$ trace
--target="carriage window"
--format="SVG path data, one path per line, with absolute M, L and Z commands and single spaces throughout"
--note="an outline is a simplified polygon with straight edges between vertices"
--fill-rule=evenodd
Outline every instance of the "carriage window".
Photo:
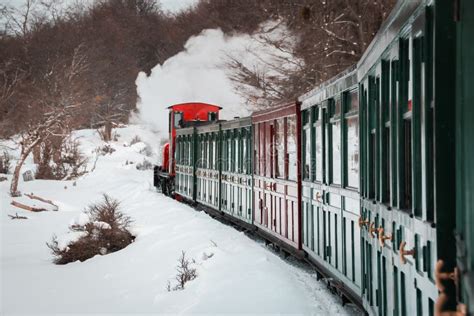
M 217 120 L 217 113 L 215 112 L 208 112 L 208 121 L 213 121 Z
M 239 134 L 236 133 L 235 135 L 234 142 L 234 154 L 235 158 L 234 171 L 236 172 L 240 172 L 240 157 L 239 142 L 239 138 L 240 140 Z
M 188 145 L 186 139 L 181 138 L 179 141 L 178 147 L 177 149 L 179 153 L 177 163 L 186 165 L 187 163 L 187 151 L 186 153 L 187 145 Z
M 230 131 L 228 131 L 227 134 L 227 166 L 226 170 L 228 171 L 232 171 L 232 164 L 234 163 L 232 155 L 232 136 L 230 133 Z
M 214 135 L 213 140 L 213 150 L 214 154 L 213 161 L 213 169 L 218 169 L 218 157 L 219 157 L 217 141 L 217 135 Z
M 391 162 L 390 171 L 392 176 L 391 179 L 391 183 L 393 190 L 391 191 L 390 202 L 392 205 L 396 205 L 396 202 L 398 198 L 397 189 L 397 180 L 398 167 L 396 162 L 397 160 L 397 143 L 396 138 L 398 125 L 394 124 L 391 127 L 391 143 L 390 147 L 391 149 L 390 158 Z M 399 81 L 398 83 L 399 64 L 397 60 L 392 60 L 390 72 L 391 72 L 391 79 L 390 90 L 391 88 L 390 99 L 391 105 L 390 114 L 394 121 L 397 116 L 397 110 L 399 99 Z
M 187 165 L 191 166 L 192 162 L 192 158 L 194 153 L 194 147 L 193 149 L 191 138 L 189 138 L 188 141 L 189 150 L 188 153 L 188 158 Z
M 358 116 L 353 116 L 347 119 L 347 162 L 346 166 L 347 170 L 347 186 L 354 188 L 359 188 L 359 120 Z
M 297 141 L 296 118 L 293 116 L 287 118 L 287 145 L 288 167 L 288 179 L 295 181 L 297 177 Z
M 213 169 L 214 163 L 214 140 L 212 136 L 210 136 L 209 141 L 209 162 L 208 167 L 209 169 Z
M 239 162 L 240 160 L 239 167 L 239 171 L 240 173 L 244 173 L 245 165 L 244 167 L 245 158 L 244 154 L 245 140 L 245 132 L 243 129 L 240 132 L 239 145 Z
M 276 160 L 276 178 L 285 178 L 285 150 L 284 127 L 284 119 L 283 118 L 276 120 L 275 144 Z
M 346 106 L 345 110 L 347 114 L 346 118 L 345 139 L 346 157 L 345 166 L 346 184 L 348 187 L 357 188 L 359 187 L 359 118 L 358 116 L 359 100 L 358 90 L 356 89 L 346 94 Z
M 259 132 L 258 124 L 255 124 L 254 127 L 254 146 L 253 150 L 254 154 L 253 161 L 254 159 L 254 174 L 258 175 L 259 173 L 259 162 L 260 158 L 259 151 L 259 136 L 258 132 Z
M 275 178 L 275 170 L 274 172 L 275 167 L 275 125 L 274 121 L 270 121 L 272 122 L 267 122 L 268 129 L 268 133 L 267 138 L 268 144 L 266 153 L 267 161 L 267 168 L 266 173 L 267 177 Z
M 177 136 L 176 141 L 176 164 L 180 164 L 182 155 L 181 154 L 181 146 L 182 148 L 180 140 Z
M 264 123 L 260 123 L 259 126 L 260 147 L 260 174 L 261 176 L 265 176 L 265 172 L 266 168 L 265 167 L 266 160 L 265 153 L 266 155 L 265 138 L 265 130 L 266 124 Z
M 172 113 L 170 110 L 169 115 L 168 123 L 169 127 L 169 133 L 171 133 L 172 127 Z
M 247 130 L 243 130 L 242 133 L 242 173 L 245 174 L 248 172 L 247 163 Z
M 177 128 L 183 127 L 183 113 L 181 112 L 174 112 L 174 127 Z
M 203 168 L 207 169 L 208 167 L 208 159 L 209 149 L 209 145 L 208 141 L 207 136 L 204 136 L 204 151 L 203 164 Z
M 341 113 L 341 98 L 336 98 L 333 109 L 333 117 L 339 116 Z
M 341 123 L 339 119 L 341 108 L 341 99 L 337 98 L 332 105 L 332 118 L 330 126 L 331 138 L 331 183 L 338 185 L 342 184 L 341 183 Z M 337 121 L 334 120 L 337 119 Z
M 303 143 L 304 147 L 302 149 L 302 155 L 304 160 L 303 163 L 303 179 L 308 180 L 310 179 L 311 163 L 311 138 L 310 133 L 311 135 L 310 122 L 310 112 L 311 111 L 307 110 L 303 112 Z
M 390 62 L 385 60 L 382 63 L 382 74 L 381 97 L 382 101 L 381 105 L 382 111 L 382 133 L 381 137 L 382 141 L 382 155 L 381 164 L 382 172 L 381 176 L 382 192 L 382 202 L 386 203 L 390 203 L 390 192 L 391 170 L 390 134 L 391 125 L 390 118 Z
M 332 168 L 332 183 L 337 185 L 341 184 L 341 152 L 340 143 L 341 145 L 340 139 L 341 135 L 340 133 L 341 129 L 341 125 L 340 120 L 331 124 L 332 129 L 331 132 L 331 137 L 332 145 L 331 143 L 332 153 L 332 162 L 331 160 Z
M 404 208 L 411 211 L 412 203 L 412 146 L 411 142 L 412 136 L 412 124 L 411 119 L 405 119 L 404 122 L 404 180 L 405 178 L 404 185 Z
M 201 161 L 200 166 L 201 168 L 205 168 L 205 140 L 203 135 L 202 134 L 200 143 L 201 145 Z
M 323 118 L 322 112 L 322 108 L 318 108 L 316 113 L 319 113 L 318 118 L 319 118 L 315 123 L 315 134 L 316 148 L 315 152 L 316 160 L 316 180 L 320 182 L 322 182 L 323 178 L 323 139 L 322 134 L 323 136 L 322 123 L 322 116 Z
M 182 164 L 180 165 L 186 164 L 186 157 L 187 159 L 186 152 L 186 148 L 187 143 L 185 138 L 181 139 L 180 138 L 179 145 L 177 142 L 176 153 L 176 159 L 175 163 L 178 164 Z
M 252 170 L 252 163 L 251 150 L 252 152 L 251 146 L 252 142 L 251 135 L 251 131 L 250 127 L 247 131 L 247 146 L 248 150 L 246 158 L 247 164 L 247 174 L 250 174 Z

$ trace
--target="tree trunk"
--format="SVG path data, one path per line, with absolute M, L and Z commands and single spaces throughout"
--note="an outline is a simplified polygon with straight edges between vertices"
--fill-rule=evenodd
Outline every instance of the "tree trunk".
M 14 171 L 12 180 L 10 188 L 10 195 L 13 196 L 19 196 L 21 192 L 18 192 L 18 184 L 20 173 L 21 168 L 24 162 L 33 149 L 35 149 L 41 141 L 42 139 L 41 137 L 37 137 L 29 146 L 25 147 L 22 147 L 21 152 L 20 158 L 18 161 Z
M 104 131 L 104 140 L 107 142 L 111 141 L 112 137 L 112 123 L 109 121 L 108 120 L 105 124 Z
M 19 196 L 18 188 L 18 184 L 20 173 L 21 168 L 28 155 L 31 150 L 30 151 L 22 153 L 20 157 L 14 170 L 13 176 L 10 188 L 10 195 L 13 196 Z
M 33 160 L 35 164 L 39 164 L 41 160 L 41 146 L 36 146 L 33 151 Z

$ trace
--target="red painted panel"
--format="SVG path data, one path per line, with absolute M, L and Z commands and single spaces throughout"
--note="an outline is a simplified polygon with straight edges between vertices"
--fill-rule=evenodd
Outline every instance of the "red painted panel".
M 259 175 L 265 175 L 265 129 L 265 123 L 262 123 L 258 125 L 259 127 L 260 137 L 260 153 L 259 151 L 260 157 L 260 170 Z
M 266 145 L 264 149 L 265 153 L 265 176 L 269 178 L 271 178 L 271 167 L 272 167 L 271 163 L 272 157 L 271 153 L 272 143 L 272 123 L 270 122 L 265 122 L 265 141 Z
M 255 170 L 255 176 L 264 176 L 267 180 L 266 181 L 255 179 L 255 188 L 259 188 L 264 192 L 253 191 L 257 200 L 261 193 L 262 201 L 261 219 L 255 214 L 255 224 L 285 242 L 292 247 L 301 249 L 300 235 L 301 233 L 299 229 L 301 221 L 300 203 L 301 199 L 301 186 L 299 182 L 301 180 L 300 167 L 301 154 L 294 148 L 300 148 L 300 134 L 299 130 L 300 118 L 299 105 L 294 103 L 268 110 L 256 112 L 252 117 L 254 125 L 254 129 L 258 131 L 259 148 L 261 156 L 261 160 L 259 165 L 260 171 Z M 275 136 L 276 136 L 274 126 L 276 119 L 280 119 L 280 122 L 284 122 L 284 131 L 287 135 L 287 126 L 286 121 L 291 117 L 294 121 L 292 128 L 292 136 L 296 143 L 292 145 L 293 153 L 296 157 L 292 156 L 292 161 L 296 163 L 296 172 L 295 179 L 291 181 L 279 179 L 276 179 L 276 166 L 277 162 L 274 154 Z M 288 151 L 286 141 L 284 147 L 284 152 Z M 285 176 L 288 175 L 288 167 L 286 166 Z M 288 154 L 285 158 L 288 165 Z M 256 214 L 260 211 L 257 207 Z

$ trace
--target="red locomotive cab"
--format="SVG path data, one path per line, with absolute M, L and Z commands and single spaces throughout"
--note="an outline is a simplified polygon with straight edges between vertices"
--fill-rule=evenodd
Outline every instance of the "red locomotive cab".
M 168 107 L 169 111 L 169 142 L 164 145 L 162 152 L 162 163 L 160 167 L 155 166 L 154 181 L 154 185 L 162 188 L 163 193 L 167 195 L 173 195 L 174 189 L 175 163 L 174 157 L 175 147 L 176 129 L 197 126 L 204 123 L 219 120 L 219 112 L 222 108 L 216 105 L 192 102 L 193 103 L 188 103 L 176 104 Z
M 222 108 L 215 105 L 204 103 L 184 103 L 180 104 L 176 104 L 169 107 L 169 135 L 170 139 L 169 146 L 169 158 L 165 168 L 173 177 L 175 172 L 174 167 L 174 155 L 175 145 L 176 129 L 199 125 L 200 122 L 218 121 L 219 117 L 219 112 Z

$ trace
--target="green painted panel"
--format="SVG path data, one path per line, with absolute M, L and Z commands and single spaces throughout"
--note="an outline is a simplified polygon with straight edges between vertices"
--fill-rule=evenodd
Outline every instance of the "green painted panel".
M 458 263 L 465 274 L 463 281 L 464 294 L 470 313 L 474 313 L 474 228 L 474 122 L 474 47 L 473 43 L 474 35 L 474 1 L 464 0 L 459 2 L 460 6 L 459 19 L 457 26 L 457 72 L 456 77 L 457 81 L 456 124 L 456 164 L 457 168 L 456 181 L 457 188 L 456 192 L 457 212 L 457 218 L 456 231 L 458 235 Z

